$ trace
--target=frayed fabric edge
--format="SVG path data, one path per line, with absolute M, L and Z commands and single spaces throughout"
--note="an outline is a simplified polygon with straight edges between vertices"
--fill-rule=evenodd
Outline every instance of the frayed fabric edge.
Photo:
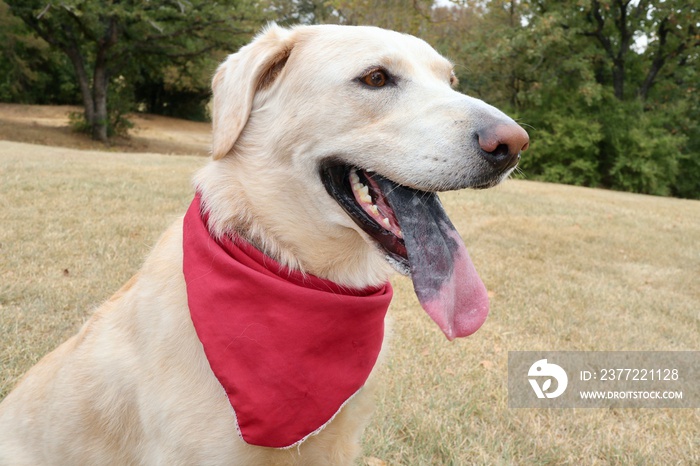
M 248 445 L 265 448 L 272 448 L 282 450 L 288 450 L 294 448 L 300 448 L 303 443 L 304 442 L 311 437 L 317 435 L 332 422 L 340 412 L 364 387 L 364 385 L 361 387 L 347 399 L 340 406 L 330 419 L 318 428 L 297 441 L 287 446 L 279 447 L 270 447 L 248 443 L 244 438 L 238 422 L 238 420 L 235 409 L 229 401 L 228 403 L 228 394 L 222 385 L 220 385 L 223 393 L 226 398 L 234 419 L 236 430 L 240 439 Z

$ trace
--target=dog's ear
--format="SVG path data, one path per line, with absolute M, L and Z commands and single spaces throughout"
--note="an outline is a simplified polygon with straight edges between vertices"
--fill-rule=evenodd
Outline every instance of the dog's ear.
M 212 148 L 212 156 L 214 160 L 220 159 L 230 152 L 243 129 L 251 113 L 254 97 L 257 92 L 271 85 L 284 67 L 293 47 L 290 30 L 282 28 L 274 24 L 270 24 L 249 44 L 243 47 L 236 53 L 231 55 L 218 67 L 212 82 L 213 97 L 212 104 L 212 125 L 213 129 Z

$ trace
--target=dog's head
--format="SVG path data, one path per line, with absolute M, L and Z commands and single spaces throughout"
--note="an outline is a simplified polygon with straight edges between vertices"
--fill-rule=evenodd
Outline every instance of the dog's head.
M 450 339 L 474 332 L 484 321 L 488 307 L 485 288 L 476 273 L 461 240 L 443 210 L 435 192 L 466 188 L 483 188 L 496 185 L 511 173 L 528 144 L 528 134 L 505 114 L 479 100 L 453 91 L 455 80 L 452 64 L 419 38 L 371 27 L 314 26 L 285 29 L 272 25 L 220 66 L 213 80 L 213 160 L 196 178 L 215 234 L 239 233 L 280 262 L 351 287 L 375 286 L 387 279 L 391 267 L 412 277 L 419 301 Z

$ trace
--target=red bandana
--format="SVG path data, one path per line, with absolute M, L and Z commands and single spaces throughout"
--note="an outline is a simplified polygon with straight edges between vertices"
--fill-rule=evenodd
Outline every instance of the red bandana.
M 381 288 L 351 290 L 326 280 L 284 267 L 240 238 L 216 240 L 210 236 L 197 194 L 184 219 L 183 231 L 184 271 L 191 317 L 213 372 L 223 387 L 233 408 L 241 437 L 249 444 L 278 448 L 290 447 L 322 429 L 364 384 L 376 362 L 383 340 L 385 315 L 392 296 L 392 288 L 388 282 Z

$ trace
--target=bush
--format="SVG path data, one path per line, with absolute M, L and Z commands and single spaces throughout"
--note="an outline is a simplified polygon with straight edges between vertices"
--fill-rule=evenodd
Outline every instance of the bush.
M 109 112 L 108 135 L 110 137 L 117 136 L 126 137 L 128 134 L 128 130 L 134 127 L 134 124 L 126 118 L 125 114 L 118 109 L 112 108 Z M 69 124 L 73 131 L 92 135 L 92 126 L 86 119 L 84 111 L 78 112 L 69 112 Z

